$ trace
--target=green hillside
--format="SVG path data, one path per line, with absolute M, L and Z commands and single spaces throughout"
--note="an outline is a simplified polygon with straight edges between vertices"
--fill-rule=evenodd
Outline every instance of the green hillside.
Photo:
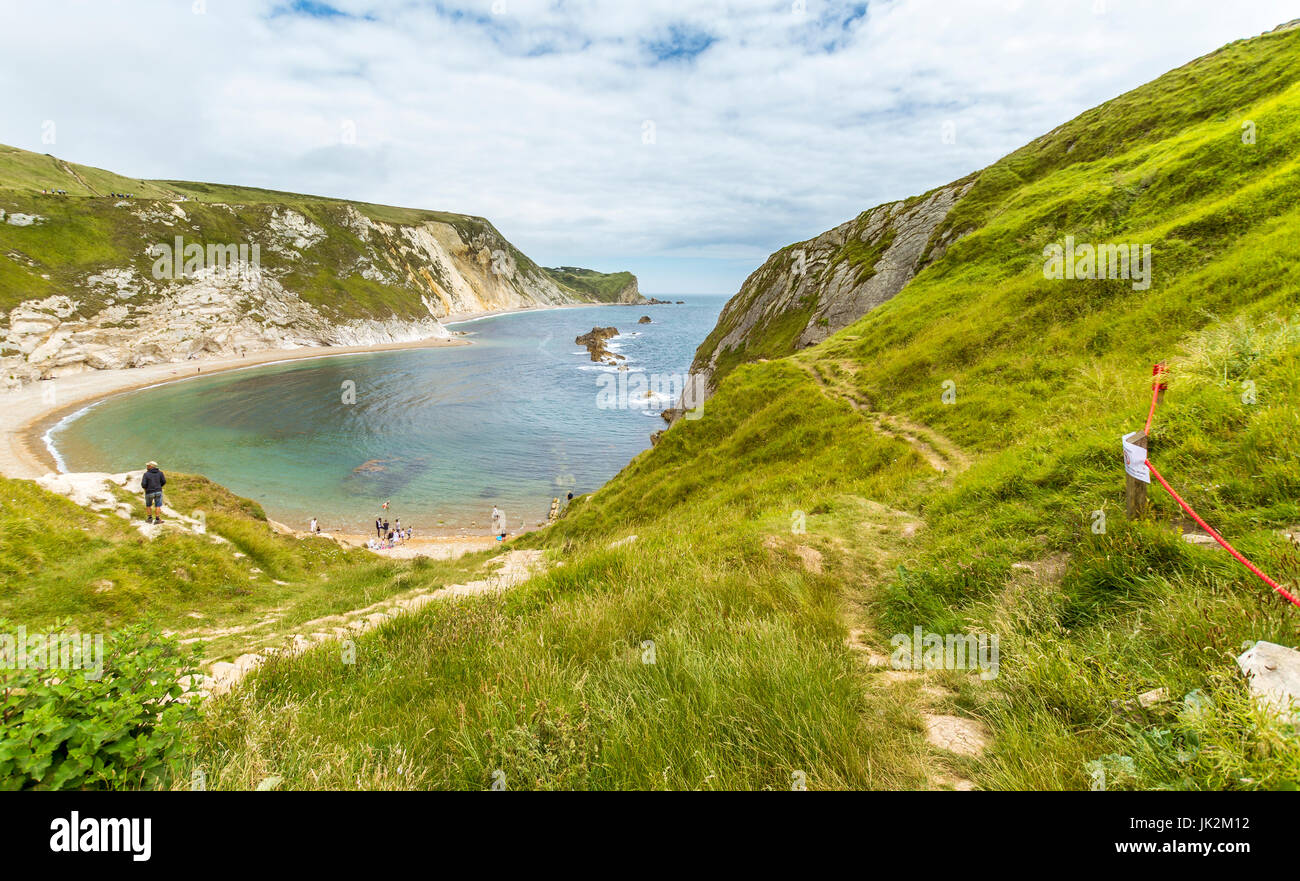
M 521 279 L 548 279 L 579 301 L 606 302 L 636 279 L 631 273 L 606 274 L 576 268 L 569 273 L 575 285 L 536 264 L 502 236 L 487 219 L 469 215 L 367 203 L 248 187 L 196 182 L 139 180 L 0 144 L 0 208 L 6 212 L 40 216 L 44 222 L 20 227 L 0 223 L 0 314 L 24 301 L 62 294 L 78 301 L 77 316 L 88 317 L 104 307 L 104 294 L 86 283 L 87 277 L 110 268 L 133 268 L 146 277 L 152 261 L 144 252 L 145 244 L 181 235 L 191 244 L 262 243 L 261 264 L 288 289 L 334 318 L 420 318 L 429 314 L 422 300 L 450 287 L 439 266 L 425 264 L 404 251 L 401 235 L 388 237 L 377 250 L 359 236 L 352 213 L 400 228 L 432 222 L 450 225 L 467 246 L 507 251 Z M 295 257 L 265 246 L 276 238 L 268 232 L 277 213 L 293 210 L 323 231 L 321 241 Z M 389 276 L 387 280 L 367 276 L 357 269 L 371 262 Z M 112 194 L 131 194 L 125 202 Z
M 1146 517 L 1126 520 L 1119 438 L 1146 418 L 1153 362 L 1168 362 L 1170 390 L 1155 417 L 1150 458 L 1187 500 L 1262 569 L 1294 590 L 1300 572 L 1300 496 L 1300 244 L 1300 156 L 1300 30 L 1235 43 L 1085 114 L 984 170 L 945 226 L 962 236 L 893 298 L 823 343 L 796 354 L 734 366 L 696 419 L 682 419 L 597 493 L 576 499 L 558 524 L 512 543 L 547 551 L 548 572 L 499 596 L 433 604 L 358 638 L 355 665 L 324 646 L 262 668 L 235 694 L 205 703 L 180 780 L 201 767 L 211 788 L 250 788 L 273 776 L 286 788 L 567 788 L 928 788 L 1111 789 L 1294 789 L 1300 785 L 1300 739 L 1254 703 L 1233 660 L 1253 640 L 1300 645 L 1300 614 L 1221 551 L 1182 539 L 1189 522 L 1156 484 Z M 994 678 L 951 670 L 900 673 L 887 665 L 893 635 L 923 632 L 997 635 L 1001 653 Z M 1044 248 L 1072 236 L 1077 242 L 1152 245 L 1151 287 L 1135 291 L 1132 279 L 1056 280 L 1044 277 Z M 987 743 L 966 753 L 929 743 L 927 729 L 968 719 Z
M 592 270 L 568 266 L 545 269 L 546 273 L 559 284 L 569 289 L 583 292 L 596 302 L 615 303 L 622 301 L 634 302 L 639 299 L 636 276 L 629 272 L 603 273 Z
M 1027 213 L 1018 229 L 1031 232 L 1038 246 L 1072 232 L 1080 242 L 1112 241 L 1108 235 L 1148 229 L 1154 236 L 1141 241 L 1161 244 L 1160 273 L 1168 280 L 1176 262 L 1211 260 L 1214 251 L 1186 254 L 1177 248 L 1209 246 L 1218 240 L 1207 224 L 1220 224 L 1220 235 L 1235 233 L 1237 217 L 1209 214 L 1195 231 L 1161 227 L 1152 221 L 1166 210 L 1170 219 L 1210 211 L 1215 194 L 1235 193 L 1253 185 L 1274 188 L 1286 180 L 1254 181 L 1255 170 L 1270 168 L 1287 147 L 1278 125 L 1289 118 L 1284 105 L 1293 99 L 1288 87 L 1297 79 L 1296 28 L 1238 41 L 1087 112 L 1035 140 L 991 166 L 947 186 L 975 183 L 931 235 L 928 251 L 990 224 L 1001 212 L 1021 206 Z M 717 354 L 716 381 L 741 362 L 791 355 L 817 304 L 811 297 L 786 311 L 760 315 L 741 345 Z M 840 261 L 847 261 L 868 278 L 889 239 L 864 242 L 851 239 L 818 272 L 825 284 Z M 744 301 L 769 273 L 788 273 L 794 254 L 808 243 L 798 243 L 782 249 L 748 279 L 736 299 Z M 697 369 L 706 364 L 746 310 L 728 308 L 723 319 L 699 348 L 694 361 Z M 1041 255 L 1026 239 L 1004 251 L 1009 264 L 997 265 L 991 279 L 999 281 L 1031 262 L 1041 265 Z M 1255 124 L 1253 147 L 1241 143 L 1248 121 Z M 900 203 L 903 209 L 932 194 L 934 190 Z M 969 263 L 973 254 L 964 249 L 958 263 Z M 1262 114 L 1270 114 L 1271 128 L 1263 126 Z M 855 232 L 871 211 L 857 217 Z M 1272 206 L 1262 203 L 1257 210 L 1266 215 Z
M 106 196 L 112 193 L 131 193 L 141 198 L 160 199 L 175 198 L 176 192 L 159 183 L 132 179 L 105 170 L 64 161 L 49 154 L 39 154 L 0 144 L 0 189 L 33 191 L 48 190 L 64 190 L 70 196 Z

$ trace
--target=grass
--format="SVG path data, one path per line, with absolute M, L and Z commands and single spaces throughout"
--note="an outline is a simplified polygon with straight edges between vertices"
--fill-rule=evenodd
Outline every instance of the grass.
M 133 179 L 99 169 L 62 161 L 49 154 L 39 154 L 0 144 L 0 189 L 31 190 L 65 190 L 69 196 L 102 196 L 113 192 L 134 194 L 142 198 L 172 198 L 173 192 L 161 184 Z
M 568 289 L 582 292 L 596 302 L 617 303 L 625 296 L 635 290 L 636 278 L 631 272 L 602 273 L 592 270 L 568 266 L 544 269 L 545 273 L 558 284 Z
M 881 488 L 906 481 L 921 465 L 908 447 L 873 434 L 842 404 L 813 396 L 803 372 L 789 368 L 731 392 L 737 400 L 765 402 L 749 411 L 725 409 L 684 433 L 671 432 L 653 456 L 637 459 L 620 479 L 580 502 L 544 536 L 526 536 L 516 544 L 550 547 L 556 566 L 503 597 L 437 604 L 359 639 L 356 665 L 341 664 L 337 649 L 325 647 L 261 670 L 247 690 L 213 705 L 199 744 L 208 786 L 243 788 L 274 772 L 290 787 L 483 788 L 501 771 L 509 788 L 789 788 L 797 771 L 814 787 L 910 788 L 925 783 L 914 740 L 917 721 L 905 703 L 859 690 L 853 660 L 842 646 L 841 584 L 807 571 L 762 544 L 770 530 L 788 530 L 790 505 L 842 504 L 849 511 L 866 501 L 839 496 L 844 486 Z M 814 427 L 791 433 L 782 452 L 761 441 L 774 419 L 796 428 L 795 404 L 811 405 Z M 797 487 L 807 472 L 785 459 L 795 449 L 804 449 L 822 479 Z M 755 476 L 743 487 L 725 483 L 739 466 Z M 609 549 L 609 536 L 640 533 L 636 541 Z M 660 501 L 655 507 L 627 504 L 651 490 Z M 845 450 L 856 464 L 842 467 Z M 814 531 L 823 515 L 809 516 Z
M 181 512 L 202 512 L 206 535 L 176 529 L 151 540 L 116 515 L 91 512 L 28 481 L 0 479 L 0 617 L 36 629 L 65 621 L 85 632 L 103 632 L 148 618 L 163 628 L 187 632 L 246 627 L 274 612 L 281 630 L 326 615 L 352 610 L 422 585 L 438 586 L 467 579 L 481 568 L 486 556 L 474 553 L 455 561 L 390 562 L 361 550 L 345 550 L 329 539 L 298 539 L 274 532 L 260 507 L 197 475 L 171 474 L 168 483 L 168 504 Z M 240 639 L 213 638 L 207 640 L 208 657 L 215 659 L 244 646 Z M 121 494 L 137 521 L 145 515 L 139 494 Z

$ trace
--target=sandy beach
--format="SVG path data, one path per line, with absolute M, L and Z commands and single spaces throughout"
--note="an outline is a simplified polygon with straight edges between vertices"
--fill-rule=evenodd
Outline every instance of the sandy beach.
M 491 310 L 486 312 L 468 313 L 451 313 L 438 320 L 446 327 L 454 324 L 471 323 L 478 320 L 502 315 L 576 308 L 589 308 L 595 306 L 620 306 L 637 304 L 597 303 L 569 303 L 553 305 Z
M 426 557 L 434 559 L 454 559 L 466 553 L 500 547 L 502 543 L 491 536 L 441 535 L 429 536 L 417 535 L 393 548 L 373 551 L 376 555 L 396 559 L 412 559 L 418 557 Z M 364 535 L 333 533 L 332 538 L 351 547 L 364 548 L 373 535 Z

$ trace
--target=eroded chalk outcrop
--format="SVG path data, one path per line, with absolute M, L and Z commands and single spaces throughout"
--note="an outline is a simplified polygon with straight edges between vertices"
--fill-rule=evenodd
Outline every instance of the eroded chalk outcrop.
M 739 292 L 724 307 L 714 331 L 697 351 L 691 370 L 710 395 L 727 370 L 749 359 L 745 351 L 761 347 L 767 354 L 784 349 L 791 352 L 817 343 L 894 297 L 921 269 L 940 257 L 956 237 L 953 232 L 939 233 L 941 225 L 974 182 L 967 178 L 915 199 L 881 205 L 810 240 L 783 248 L 774 254 L 744 282 Z

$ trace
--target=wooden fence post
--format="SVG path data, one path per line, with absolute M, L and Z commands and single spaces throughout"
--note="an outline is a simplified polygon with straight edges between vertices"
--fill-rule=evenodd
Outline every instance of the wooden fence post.
M 1126 515 L 1131 520 L 1141 517 L 1147 506 L 1147 484 L 1140 480 L 1126 473 Z M 1144 450 L 1148 449 L 1148 437 L 1145 431 L 1139 430 L 1123 437 L 1125 442 L 1139 447 Z

